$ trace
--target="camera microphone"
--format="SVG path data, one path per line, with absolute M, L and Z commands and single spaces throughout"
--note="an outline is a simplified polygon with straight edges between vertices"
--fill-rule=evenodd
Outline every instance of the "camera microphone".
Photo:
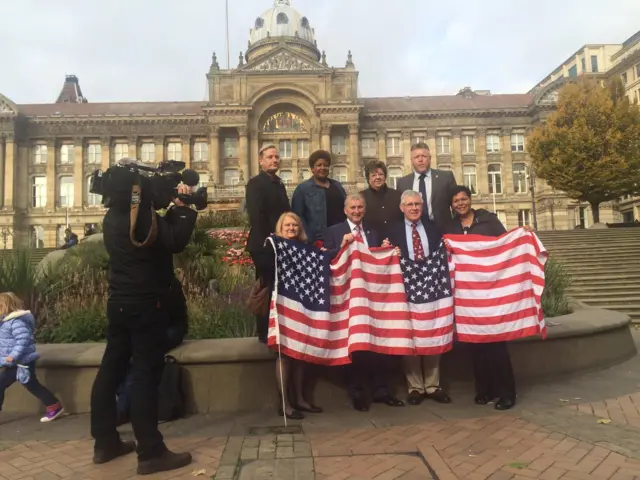
M 151 172 L 155 172 L 156 168 L 148 166 L 138 164 L 137 159 L 126 157 L 119 160 L 118 163 L 119 166 L 130 167 L 143 171 Z

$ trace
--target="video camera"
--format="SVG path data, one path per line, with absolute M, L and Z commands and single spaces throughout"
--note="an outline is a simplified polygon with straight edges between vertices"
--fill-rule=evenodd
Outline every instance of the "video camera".
M 90 184 L 90 193 L 102 195 L 102 203 L 106 208 L 127 209 L 134 203 L 143 206 L 151 205 L 154 210 L 167 208 L 174 198 L 178 198 L 185 204 L 193 204 L 198 211 L 207 208 L 207 187 L 200 187 L 193 195 L 177 195 L 177 187 L 181 182 L 191 187 L 198 185 L 199 181 L 198 173 L 190 169 L 184 169 L 185 163 L 180 161 L 170 160 L 161 162 L 157 167 L 139 164 L 133 158 L 123 158 L 118 163 L 105 171 L 97 170 L 92 174 Z

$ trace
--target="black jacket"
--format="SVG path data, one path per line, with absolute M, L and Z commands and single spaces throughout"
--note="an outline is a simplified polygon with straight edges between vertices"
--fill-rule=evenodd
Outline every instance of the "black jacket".
M 345 221 L 327 228 L 323 236 L 324 240 L 324 246 L 327 250 L 326 254 L 332 259 L 336 257 L 340 250 L 340 246 L 345 235 L 352 232 L 346 219 Z M 380 247 L 381 241 L 377 232 L 371 229 L 363 223 L 362 228 L 363 232 L 366 237 L 369 248 Z
M 497 237 L 503 234 L 507 231 L 496 215 L 493 213 L 484 209 L 474 210 L 474 218 L 472 224 L 468 227 L 466 229 L 462 227 L 459 217 L 454 217 L 451 221 L 447 223 L 444 229 L 444 234 L 471 234 L 494 237 Z
M 132 244 L 129 237 L 130 219 L 130 212 L 111 208 L 105 216 L 103 224 L 104 243 L 109 256 L 109 300 L 135 303 L 156 300 L 167 297 L 171 290 L 171 284 L 174 278 L 173 263 L 173 254 L 183 251 L 191 237 L 197 217 L 197 212 L 187 207 L 171 207 L 163 217 L 141 206 L 136 228 L 136 238 L 140 241 L 145 239 L 150 227 L 152 214 L 157 216 L 158 232 L 155 242 L 150 247 L 137 247 Z
M 361 192 L 366 202 L 366 210 L 363 222 L 379 233 L 382 239 L 388 238 L 389 229 L 404 218 L 400 208 L 401 193 L 385 185 L 380 190 L 376 191 L 370 188 Z
M 413 240 L 407 237 L 404 216 L 402 222 L 397 222 L 389 231 L 389 240 L 394 247 L 399 247 L 403 257 L 409 258 L 408 242 Z M 429 252 L 432 252 L 438 249 L 442 240 L 442 233 L 434 222 L 423 222 L 429 244 Z
M 265 239 L 274 232 L 276 224 L 281 214 L 290 210 L 290 205 L 285 186 L 277 176 L 271 176 L 263 171 L 258 175 L 250 179 L 246 187 L 246 207 L 249 218 L 250 230 L 247 245 L 247 250 L 252 253 L 257 253 L 263 249 Z

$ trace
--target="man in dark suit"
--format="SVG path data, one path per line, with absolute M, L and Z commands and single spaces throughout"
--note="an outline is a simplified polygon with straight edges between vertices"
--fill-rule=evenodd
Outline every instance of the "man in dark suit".
M 386 366 L 385 356 L 371 352 L 364 351 L 352 353 L 352 363 L 345 367 L 348 393 L 356 410 L 363 411 L 369 411 L 371 401 L 365 393 L 365 383 L 371 383 L 372 389 L 372 400 L 376 403 L 382 403 L 394 407 L 404 406 L 404 403 L 392 395 L 385 377 Z M 332 260 L 344 246 L 354 241 L 360 241 L 370 248 L 390 245 L 387 240 L 381 242 L 377 232 L 368 228 L 362 223 L 366 210 L 366 202 L 361 194 L 351 194 L 346 197 L 344 211 L 348 219 L 343 222 L 329 227 L 324 233 L 324 247 Z
M 390 231 L 389 240 L 396 248 L 399 255 L 418 262 L 428 257 L 431 251 L 439 247 L 442 237 L 441 233 L 436 225 L 428 221 L 424 221 L 422 196 L 418 191 L 406 190 L 401 197 L 400 208 L 404 215 L 404 220 L 398 224 Z M 431 356 L 407 356 L 403 358 L 405 374 L 407 381 L 409 394 L 407 400 L 410 405 L 419 405 L 426 397 L 441 403 L 450 403 L 451 399 L 439 385 L 439 354 Z
M 449 171 L 433 169 L 431 167 L 431 155 L 428 146 L 424 143 L 416 143 L 411 148 L 411 159 L 414 172 L 397 180 L 397 190 L 401 193 L 408 190 L 419 192 L 422 196 L 424 204 L 423 209 L 423 220 L 429 220 L 436 223 L 440 229 L 452 218 L 450 207 L 451 196 L 449 192 L 457 185 L 453 173 Z
M 264 244 L 266 238 L 274 232 L 276 224 L 282 213 L 290 211 L 290 205 L 285 186 L 276 174 L 280 166 L 280 158 L 279 153 L 275 145 L 269 144 L 262 147 L 259 152 L 260 173 L 248 181 L 246 188 L 246 208 L 249 218 L 250 230 L 246 248 L 252 258 L 256 272 L 256 279 L 260 279 L 263 285 L 272 285 L 275 277 L 275 268 L 272 255 Z M 268 331 L 268 315 L 264 316 L 256 316 L 257 333 L 260 341 L 266 344 Z

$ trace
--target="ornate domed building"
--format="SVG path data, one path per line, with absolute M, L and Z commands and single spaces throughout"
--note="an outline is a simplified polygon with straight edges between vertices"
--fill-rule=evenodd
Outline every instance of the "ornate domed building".
M 66 224 L 81 235 L 86 225 L 100 222 L 104 213 L 99 197 L 88 192 L 88 178 L 96 168 L 107 168 L 125 155 L 153 164 L 166 159 L 182 160 L 201 174 L 201 183 L 208 186 L 213 209 L 239 208 L 247 179 L 258 173 L 258 149 L 266 142 L 278 144 L 283 161 L 281 175 L 291 190 L 308 175 L 308 156 L 314 149 L 327 149 L 333 153 L 332 174 L 352 192 L 364 188 L 363 165 L 375 158 L 387 162 L 390 184 L 410 170 L 410 144 L 423 140 L 431 147 L 434 167 L 453 170 L 458 182 L 466 184 L 476 192 L 475 205 L 495 211 L 508 228 L 532 222 L 536 212 L 539 229 L 572 228 L 582 219 L 583 207 L 537 182 L 535 186 L 535 213 L 532 201 L 526 138 L 531 128 L 553 109 L 562 78 L 529 93 L 504 95 L 464 88 L 454 95 L 441 96 L 362 98 L 358 95 L 358 73 L 351 52 L 345 51 L 345 66 L 331 67 L 316 42 L 311 20 L 295 9 L 290 0 L 275 0 L 272 7 L 252 20 L 248 48 L 239 55 L 237 68 L 221 69 L 214 53 L 207 75 L 209 102 L 89 103 L 82 93 L 77 76 L 68 76 L 56 103 L 17 105 L 0 94 L 0 202 L 0 230 L 7 248 L 18 242 L 50 247 L 60 245 Z M 616 219 L 615 204 L 601 210 L 603 222 Z

